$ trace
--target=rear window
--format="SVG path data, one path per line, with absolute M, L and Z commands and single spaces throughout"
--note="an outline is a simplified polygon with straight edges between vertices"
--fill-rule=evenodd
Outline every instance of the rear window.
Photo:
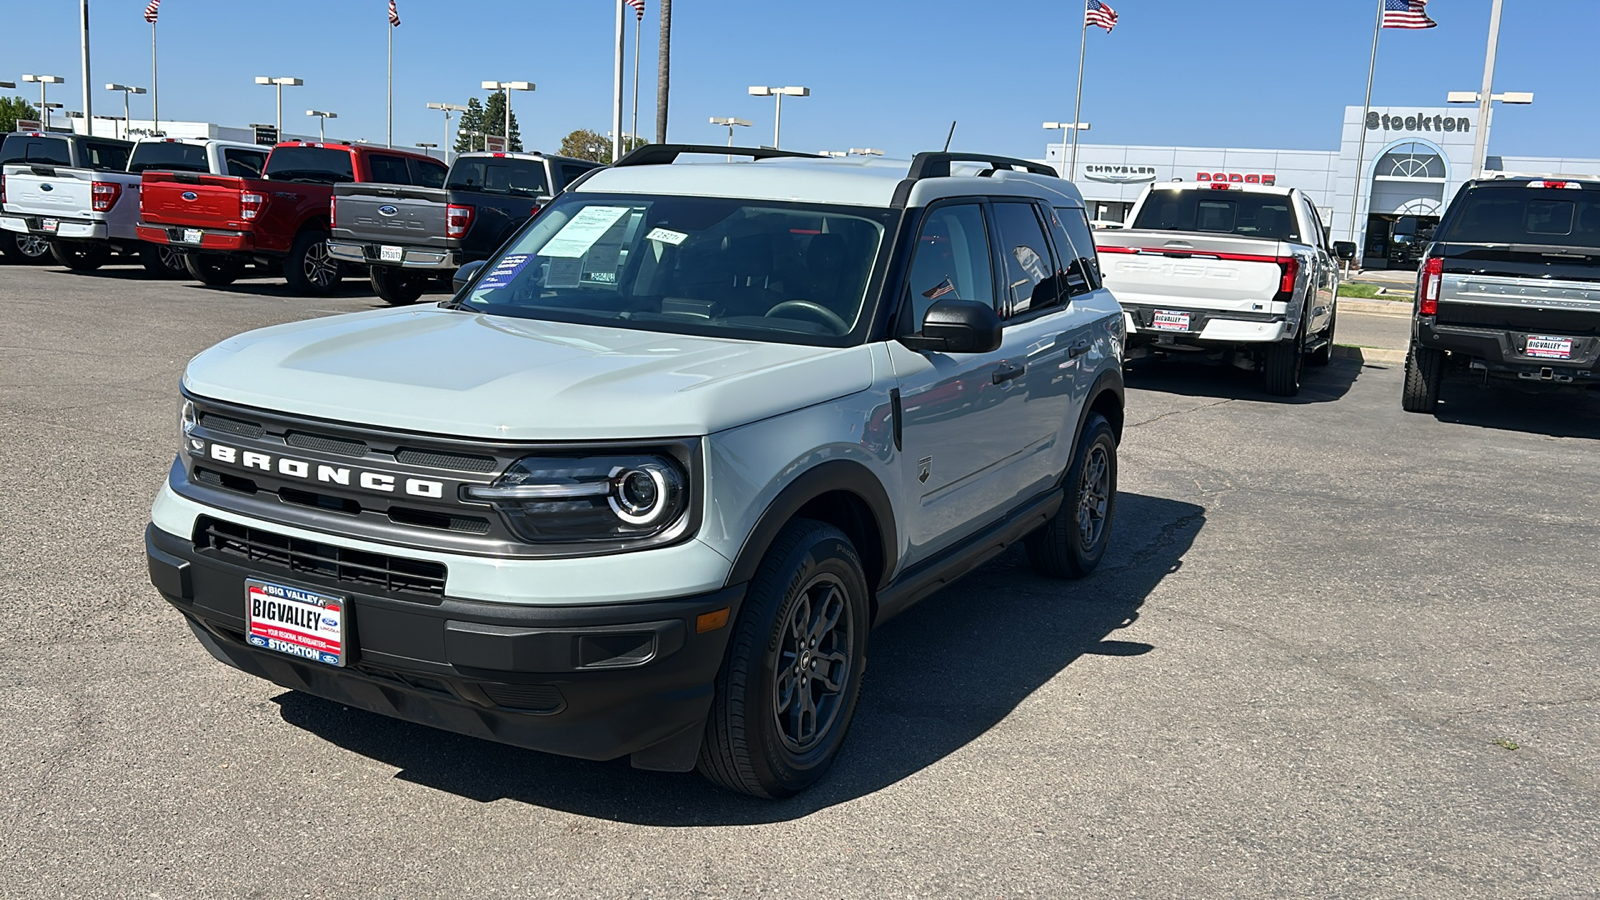
M 1168 190 L 1151 192 L 1131 227 L 1145 229 L 1224 234 L 1280 240 L 1300 241 L 1289 196 L 1231 191 Z
M 273 150 L 269 157 L 263 175 L 268 179 L 282 181 L 293 181 L 330 184 L 353 182 L 355 180 L 350 151 L 313 147 L 281 147 Z
M 100 170 L 127 170 L 132 144 L 89 140 L 84 140 L 82 147 L 86 159 L 85 164 L 88 168 Z
M 1436 239 L 1448 243 L 1503 244 L 1541 244 L 1590 248 L 1600 248 L 1600 192 L 1518 187 L 1472 188 L 1457 203 Z
M 128 170 L 133 173 L 139 173 L 147 170 L 197 172 L 207 172 L 209 168 L 205 147 L 175 142 L 155 142 L 142 142 L 134 148 Z
M 65 139 L 44 137 L 28 137 L 17 135 L 10 135 L 5 141 L 3 149 L 0 153 L 0 164 L 13 163 L 41 163 L 71 166 L 69 145 Z
M 451 169 L 446 185 L 448 189 L 517 196 L 547 196 L 551 193 L 545 173 L 545 166 L 541 161 L 505 158 L 477 157 L 458 160 Z

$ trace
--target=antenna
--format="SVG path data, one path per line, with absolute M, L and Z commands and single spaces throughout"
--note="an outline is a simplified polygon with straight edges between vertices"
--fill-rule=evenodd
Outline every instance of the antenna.
M 953 120 L 947 138 L 944 148 L 945 153 L 949 151 L 950 144 L 953 139 L 953 135 L 958 121 Z

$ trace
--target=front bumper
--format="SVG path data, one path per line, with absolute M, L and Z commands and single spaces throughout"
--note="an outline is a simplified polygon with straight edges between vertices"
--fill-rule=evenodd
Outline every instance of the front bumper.
M 251 232 L 188 228 L 181 226 L 158 225 L 140 222 L 137 227 L 137 235 L 140 241 L 189 249 L 224 252 L 247 252 L 252 253 L 256 251 L 254 236 Z M 197 230 L 200 234 L 199 243 L 189 239 Z
M 284 687 L 389 716 L 489 740 L 562 755 L 605 761 L 633 753 L 636 766 L 684 771 L 692 767 L 718 669 L 745 590 L 742 586 L 671 600 L 584 606 L 529 606 L 445 598 L 409 601 L 353 589 L 351 584 L 220 555 L 152 525 L 145 530 L 150 579 L 165 599 L 182 613 L 198 639 L 219 661 Z M 245 579 L 251 577 L 304 586 L 346 597 L 348 665 L 338 668 L 255 648 L 245 642 Z M 701 633 L 696 625 L 700 616 L 727 610 L 724 624 Z
M 459 251 L 447 249 L 442 250 L 393 245 L 386 245 L 336 240 L 328 240 L 329 255 L 342 261 L 367 265 L 388 265 L 411 269 L 452 271 L 459 267 Z M 386 260 L 381 257 L 381 246 L 397 247 L 402 254 L 399 260 Z
M 1432 315 L 1415 318 L 1414 338 L 1417 345 L 1442 350 L 1467 358 L 1469 366 L 1492 375 L 1530 380 L 1600 383 L 1600 337 L 1572 335 L 1571 359 L 1552 359 L 1526 353 L 1530 337 L 1569 337 L 1563 335 L 1441 324 Z
M 17 233 L 37 235 L 41 237 L 80 240 L 109 240 L 111 236 L 107 223 L 87 220 L 28 215 L 24 216 L 10 215 L 0 217 L 0 229 Z M 46 219 L 53 219 L 58 225 L 50 231 L 43 226 Z

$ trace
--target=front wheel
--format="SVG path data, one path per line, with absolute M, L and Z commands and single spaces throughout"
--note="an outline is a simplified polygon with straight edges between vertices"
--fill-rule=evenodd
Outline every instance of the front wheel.
M 185 268 L 190 276 L 206 285 L 214 287 L 223 287 L 231 284 L 241 276 L 244 264 L 237 258 L 223 254 L 204 253 L 185 251 L 182 255 Z
M 73 271 L 86 272 L 97 270 L 108 261 L 110 254 L 109 247 L 101 243 L 81 241 L 67 241 L 58 240 L 49 242 L 49 252 L 57 263 Z
M 1308 357 L 1308 361 L 1312 366 L 1323 367 L 1329 365 L 1333 359 L 1334 342 L 1336 334 L 1337 316 L 1337 308 L 1336 306 L 1331 315 L 1329 323 L 1322 335 L 1326 342 Z
M 848 537 L 830 524 L 798 518 L 781 530 L 753 579 L 715 684 L 716 694 L 708 717 L 697 768 L 707 779 L 731 790 L 771 800 L 794 795 L 818 781 L 830 767 L 843 741 L 855 709 L 864 670 L 869 621 L 869 593 L 859 557 Z
M 1116 435 L 1107 420 L 1098 414 L 1091 414 L 1086 422 L 1070 467 L 1064 479 L 1066 494 L 1061 507 L 1046 525 L 1029 536 L 1024 543 L 1030 563 L 1039 574 L 1054 578 L 1077 579 L 1091 574 L 1103 558 L 1114 520 L 1117 485 Z
M 372 265 L 370 269 L 370 280 L 374 292 L 388 304 L 397 306 L 415 303 L 422 295 L 427 285 L 429 278 L 427 274 L 406 270 L 398 266 Z
M 297 236 L 283 265 L 285 278 L 293 291 L 304 296 L 324 296 L 332 293 L 342 278 L 338 261 L 329 254 L 326 233 L 319 231 L 305 231 Z

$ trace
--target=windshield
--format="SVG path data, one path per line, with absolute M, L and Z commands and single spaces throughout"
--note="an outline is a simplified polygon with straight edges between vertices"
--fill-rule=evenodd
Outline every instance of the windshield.
M 1517 187 L 1471 188 L 1452 211 L 1444 234 L 1435 235 L 1435 239 L 1447 243 L 1552 245 L 1600 249 L 1600 191 Z
M 504 158 L 469 157 L 458 159 L 450 170 L 447 185 L 448 190 L 472 191 L 494 194 L 534 197 L 551 195 L 545 175 L 545 165 L 541 161 Z
M 566 195 L 540 214 L 510 247 L 488 265 L 461 305 L 491 314 L 753 340 L 841 346 L 862 320 L 872 271 L 881 254 L 892 210 L 701 197 L 583 195 Z
M 270 153 L 263 175 L 267 179 L 281 181 L 294 181 L 329 184 L 353 182 L 354 177 L 350 151 L 311 147 L 277 147 Z
M 1289 196 L 1239 191 L 1162 190 L 1151 192 L 1131 227 L 1141 229 L 1210 233 L 1293 241 L 1299 240 Z
M 133 151 L 128 171 L 138 173 L 148 170 L 197 172 L 205 173 L 209 170 L 206 151 L 203 146 L 163 141 L 150 141 L 137 144 Z

